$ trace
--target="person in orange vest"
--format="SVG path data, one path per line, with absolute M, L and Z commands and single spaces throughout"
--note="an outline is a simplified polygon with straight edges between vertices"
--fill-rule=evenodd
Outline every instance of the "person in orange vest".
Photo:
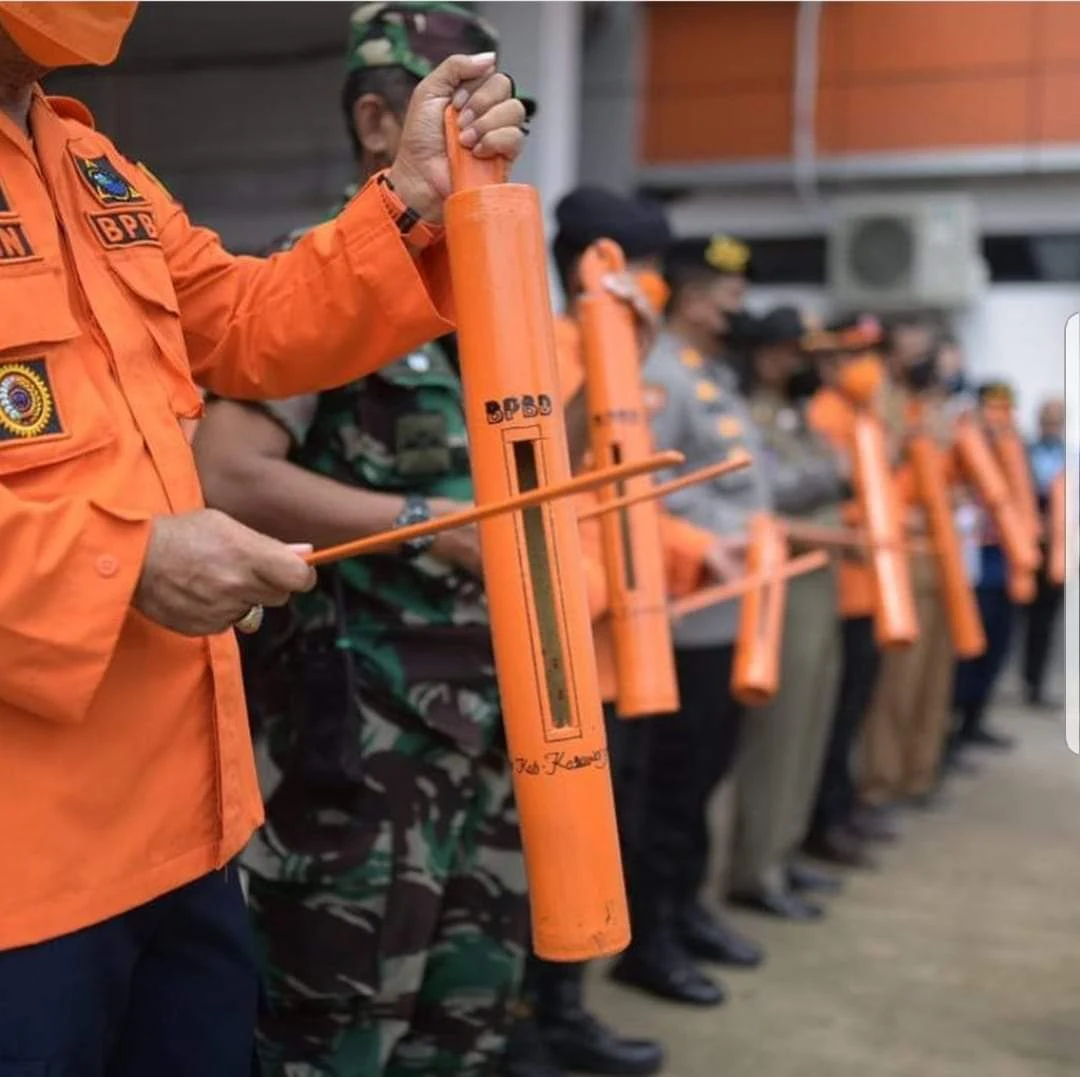
M 930 806 L 937 788 L 941 761 L 951 725 L 951 699 L 956 661 L 952 645 L 939 569 L 935 557 L 920 555 L 909 560 L 920 630 L 918 639 L 911 647 L 886 653 L 863 733 L 859 785 L 861 819 L 889 829 L 894 811 L 903 804 Z M 886 343 L 891 375 L 884 394 L 883 410 L 900 453 L 897 477 L 907 519 L 921 537 L 928 532 L 911 465 L 904 454 L 903 443 L 916 423 L 947 453 L 951 445 L 952 429 L 945 412 L 946 396 L 938 375 L 938 336 L 934 326 L 918 318 L 893 325 Z
M 872 570 L 863 550 L 847 549 L 840 553 L 837 565 L 838 608 L 841 621 L 841 669 L 836 708 L 805 851 L 821 860 L 844 867 L 873 867 L 874 861 L 868 850 L 866 836 L 857 831 L 856 800 L 852 756 L 880 668 L 880 655 L 875 641 L 873 619 L 875 598 Z M 850 454 L 852 430 L 857 407 L 872 406 L 880 397 L 885 377 L 884 365 L 875 350 L 882 339 L 881 327 L 874 318 L 865 317 L 835 322 L 813 349 L 823 384 L 811 398 L 806 412 L 809 425 L 843 454 Z M 857 522 L 854 503 L 848 503 L 845 516 L 849 525 Z
M 135 11 L 130 3 L 0 3 L 0 285 L 5 301 L 0 335 L 0 533 L 11 570 L 0 581 L 0 827 L 5 843 L 0 919 L 0 1068 L 19 1072 L 178 1077 L 251 1073 L 258 975 L 240 883 L 232 861 L 263 819 L 232 628 L 256 629 L 263 609 L 313 585 L 302 553 L 206 508 L 182 420 L 200 412 L 198 384 L 245 399 L 305 392 L 359 376 L 452 327 L 452 307 L 440 223 L 448 171 L 442 113 L 451 101 L 474 114 L 465 142 L 480 156 L 519 154 L 524 111 L 491 55 L 450 57 L 422 83 L 404 125 L 401 152 L 339 215 L 275 260 L 232 257 L 147 171 L 124 158 L 78 102 L 46 97 L 37 82 L 53 67 L 112 62 Z

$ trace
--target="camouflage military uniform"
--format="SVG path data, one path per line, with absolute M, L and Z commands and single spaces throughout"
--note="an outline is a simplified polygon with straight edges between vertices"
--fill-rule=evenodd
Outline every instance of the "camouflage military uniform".
M 259 1026 L 260 1048 L 269 1077 L 358 1077 L 372 1074 L 487 1075 L 501 1054 L 506 1009 L 517 991 L 527 938 L 525 883 L 509 770 L 503 746 L 487 611 L 480 581 L 427 555 L 413 559 L 390 552 L 322 570 L 316 590 L 294 601 L 290 628 L 249 683 L 262 726 L 260 750 L 268 821 L 246 851 L 252 916 L 267 964 L 269 1007 Z M 344 483 L 377 491 L 472 500 L 460 379 L 444 347 L 433 344 L 344 389 L 267 406 L 293 438 L 292 462 Z

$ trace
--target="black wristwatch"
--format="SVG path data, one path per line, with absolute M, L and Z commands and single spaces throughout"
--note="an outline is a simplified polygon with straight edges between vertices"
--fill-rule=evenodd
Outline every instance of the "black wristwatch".
M 404 506 L 394 521 L 395 529 L 426 522 L 431 519 L 430 508 L 425 498 L 410 495 L 405 498 Z M 401 552 L 408 557 L 417 557 L 427 552 L 434 542 L 434 535 L 428 535 L 405 541 L 400 546 Z

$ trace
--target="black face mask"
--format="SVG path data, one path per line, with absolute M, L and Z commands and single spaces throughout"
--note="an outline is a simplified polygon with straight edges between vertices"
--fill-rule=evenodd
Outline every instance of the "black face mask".
M 805 364 L 788 378 L 786 389 L 787 396 L 793 402 L 799 402 L 804 401 L 815 395 L 820 389 L 823 383 L 819 370 L 815 364 Z
M 917 392 L 928 390 L 938 382 L 936 356 L 930 355 L 907 367 L 905 371 L 905 381 L 909 388 Z
M 751 341 L 753 334 L 754 320 L 752 316 L 744 310 L 731 313 L 725 313 L 726 327 L 720 335 L 721 340 L 728 344 L 736 346 L 743 345 Z
M 967 387 L 966 380 L 963 373 L 958 373 L 945 378 L 941 383 L 945 390 L 950 395 L 955 395 L 965 391 Z

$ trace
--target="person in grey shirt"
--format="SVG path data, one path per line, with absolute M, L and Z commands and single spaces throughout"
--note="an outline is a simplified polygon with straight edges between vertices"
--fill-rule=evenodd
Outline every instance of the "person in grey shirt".
M 742 709 L 729 692 L 739 603 L 729 601 L 687 618 L 673 626 L 681 707 L 678 715 L 658 717 L 647 775 L 639 862 L 630 883 L 634 940 L 612 970 L 615 979 L 663 998 L 695 1005 L 717 1005 L 725 998 L 721 987 L 697 968 L 694 958 L 748 967 L 761 962 L 761 951 L 703 908 L 698 900 L 711 852 L 706 808 L 729 771 L 736 751 Z M 733 370 L 738 329 L 748 321 L 742 310 L 749 250 L 736 240 L 719 236 L 699 242 L 679 241 L 668 254 L 666 273 L 671 290 L 667 323 L 645 365 L 643 382 L 656 405 L 652 421 L 656 450 L 676 449 L 685 455 L 684 463 L 667 477 L 690 472 L 744 449 L 760 460 L 761 445 Z M 741 540 L 752 514 L 772 509 L 767 482 L 756 461 L 748 469 L 674 493 L 664 502 L 668 511 L 719 535 Z

